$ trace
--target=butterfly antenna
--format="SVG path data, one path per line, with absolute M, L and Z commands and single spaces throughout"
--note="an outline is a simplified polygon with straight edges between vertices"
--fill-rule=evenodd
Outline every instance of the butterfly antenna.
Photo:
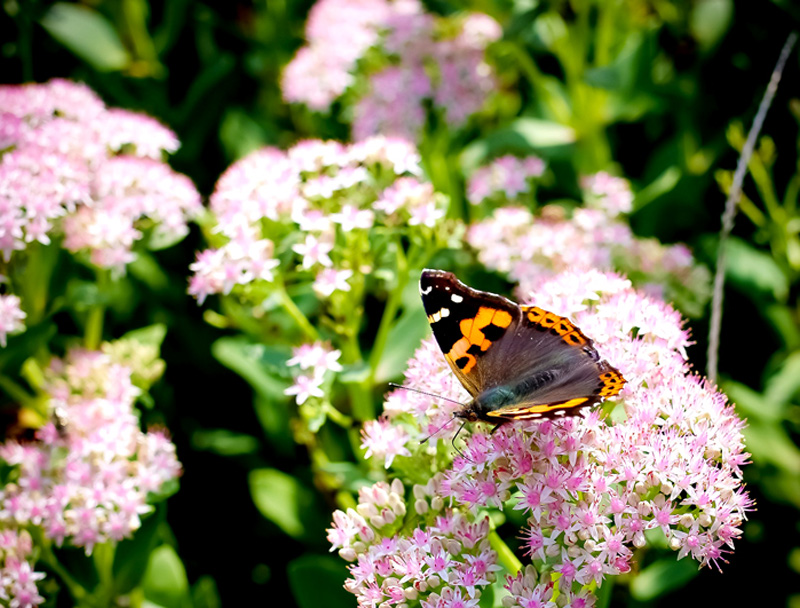
M 455 416 L 454 416 L 423 439 L 420 441 L 420 445 L 426 443 L 431 437 L 436 435 L 442 430 L 448 426 L 456 420 Z
M 398 388 L 421 394 L 435 398 L 444 400 L 462 406 L 466 405 L 456 400 L 432 393 L 424 391 L 414 388 L 390 382 L 389 385 L 394 388 Z
M 473 464 L 476 463 L 469 458 L 456 446 L 455 442 L 458 436 L 463 429 L 467 422 L 466 419 L 459 428 L 455 435 L 454 435 L 451 443 L 453 448 L 460 456 L 468 461 Z

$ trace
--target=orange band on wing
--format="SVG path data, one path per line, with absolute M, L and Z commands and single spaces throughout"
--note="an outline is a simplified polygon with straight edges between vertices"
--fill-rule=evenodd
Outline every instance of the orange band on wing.
M 570 409 L 581 406 L 589 401 L 590 397 L 581 397 L 566 401 L 550 404 L 541 404 L 519 407 L 502 408 L 498 410 L 487 412 L 486 416 L 495 417 L 520 419 L 531 418 L 536 418 L 553 411 Z

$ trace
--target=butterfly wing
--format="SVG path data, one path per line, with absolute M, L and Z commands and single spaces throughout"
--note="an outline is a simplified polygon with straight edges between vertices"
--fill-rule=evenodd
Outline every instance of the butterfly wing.
M 521 321 L 521 310 L 516 304 L 501 296 L 473 289 L 463 284 L 450 272 L 425 269 L 420 280 L 420 293 L 433 334 L 449 365 L 462 384 L 473 397 L 477 397 L 487 386 L 489 368 L 483 364 L 483 359 L 490 349 Z
M 448 272 L 425 270 L 420 285 L 424 305 L 435 337 L 453 371 L 475 399 L 474 406 L 477 417 L 494 422 L 517 419 L 529 419 L 578 413 L 582 409 L 619 393 L 625 382 L 621 374 L 599 356 L 590 339 L 567 319 L 535 307 L 522 307 L 498 295 L 469 288 Z

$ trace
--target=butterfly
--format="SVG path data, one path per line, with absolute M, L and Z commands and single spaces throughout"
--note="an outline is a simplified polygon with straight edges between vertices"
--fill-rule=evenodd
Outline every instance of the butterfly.
M 452 370 L 473 399 L 454 415 L 471 422 L 482 420 L 498 425 L 515 420 L 526 420 L 579 414 L 585 408 L 617 395 L 626 383 L 621 373 L 600 357 L 591 340 L 568 319 L 534 306 L 521 306 L 502 296 L 470 288 L 461 282 L 450 272 L 426 269 L 422 273 L 419 287 L 422 300 L 434 336 Z

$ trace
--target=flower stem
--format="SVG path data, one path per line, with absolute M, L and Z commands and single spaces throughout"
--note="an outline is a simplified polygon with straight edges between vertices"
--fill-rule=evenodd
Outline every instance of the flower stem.
M 60 563 L 52 550 L 51 541 L 44 537 L 42 533 L 34 535 L 37 537 L 35 544 L 41 549 L 40 560 L 46 564 L 52 571 L 56 573 L 61 580 L 68 589 L 74 600 L 79 604 L 87 597 L 87 592 L 85 588 L 77 582 L 67 570 Z
M 289 314 L 309 340 L 314 341 L 319 339 L 318 332 L 303 313 L 297 306 L 287 292 L 284 284 L 281 282 L 277 284 L 282 305 L 288 314 Z
M 406 257 L 401 244 L 398 240 L 395 244 L 396 252 L 396 285 L 389 295 L 369 359 L 370 373 L 368 383 L 370 387 L 374 385 L 376 372 L 386 346 L 389 334 L 401 303 L 404 290 L 408 282 L 408 266 Z
M 20 385 L 8 376 L 0 374 L 0 388 L 14 400 L 23 405 L 31 404 L 35 402 L 35 397 L 31 395 Z
M 510 547 L 499 536 L 496 531 L 491 531 L 488 537 L 491 548 L 498 554 L 498 561 L 512 577 L 517 575 L 522 568 L 522 563 L 514 554 Z
M 99 269 L 96 274 L 96 278 L 98 290 L 98 297 L 96 301 L 89 312 L 86 324 L 84 341 L 85 345 L 88 350 L 97 350 L 102 342 L 103 327 L 106 308 L 105 300 L 110 278 L 109 270 Z

